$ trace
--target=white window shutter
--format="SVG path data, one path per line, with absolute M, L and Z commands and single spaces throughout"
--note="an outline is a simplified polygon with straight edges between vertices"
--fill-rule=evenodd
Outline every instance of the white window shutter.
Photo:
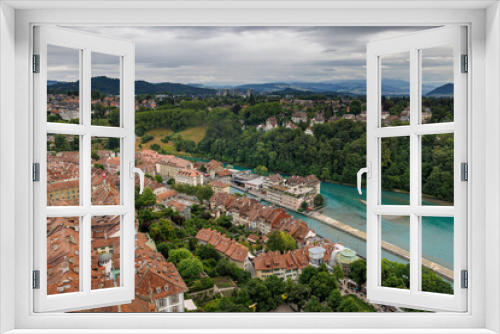
M 37 71 L 33 71 L 34 117 L 34 141 L 33 162 L 39 164 L 39 181 L 33 183 L 34 199 L 34 271 L 37 277 L 37 285 L 34 291 L 34 312 L 65 312 L 128 303 L 134 298 L 134 281 L 135 277 L 134 258 L 135 238 L 134 179 L 130 177 L 130 163 L 135 161 L 134 148 L 135 137 L 134 126 L 135 45 L 129 41 L 58 27 L 36 26 L 34 30 L 34 44 L 33 53 Z M 78 50 L 80 71 L 79 98 L 80 122 L 76 124 L 47 122 L 47 46 L 54 46 Z M 79 205 L 73 203 L 69 206 L 47 206 L 47 137 L 48 133 L 79 136 Z M 116 56 L 120 61 L 120 127 L 95 126 L 91 125 L 91 58 L 92 52 Z M 91 136 L 120 138 L 120 205 L 99 206 L 91 204 Z M 92 289 L 91 253 L 92 249 L 91 220 L 93 216 L 119 217 L 120 225 L 119 277 L 113 268 L 114 280 L 107 289 Z M 56 271 L 48 267 L 47 255 L 58 247 L 59 240 L 52 239 L 50 244 L 47 229 L 47 219 L 56 217 L 79 217 L 79 221 L 73 228 L 78 232 L 71 237 L 74 244 L 78 244 L 77 254 L 79 262 L 79 268 L 63 278 L 62 271 L 66 272 L 72 260 Z M 52 285 L 48 291 L 48 276 L 61 275 L 60 283 L 56 288 Z
M 367 165 L 371 165 L 371 178 L 367 179 L 367 298 L 373 303 L 436 311 L 452 311 L 463 312 L 467 310 L 467 290 L 462 287 L 461 277 L 462 271 L 467 270 L 467 183 L 461 180 L 461 163 L 467 163 L 467 75 L 463 70 L 462 63 L 463 55 L 467 55 L 466 27 L 451 26 L 426 30 L 390 38 L 369 42 L 367 48 Z M 447 123 L 425 124 L 421 123 L 421 50 L 453 44 L 454 110 L 454 121 Z M 421 218 L 432 217 L 454 217 L 453 262 L 453 295 L 423 292 L 421 286 L 422 270 L 422 251 Z M 421 206 L 421 135 L 454 133 L 454 206 Z M 410 289 L 398 289 L 381 286 L 381 263 L 382 259 L 381 244 L 382 239 L 381 222 L 382 215 L 408 216 L 410 220 Z M 381 95 L 382 91 L 381 72 L 381 56 L 407 52 L 410 56 L 410 125 L 388 127 L 384 127 L 381 118 Z M 381 138 L 406 136 L 410 138 L 410 205 L 381 205 Z M 469 73 L 471 69 L 469 60 Z

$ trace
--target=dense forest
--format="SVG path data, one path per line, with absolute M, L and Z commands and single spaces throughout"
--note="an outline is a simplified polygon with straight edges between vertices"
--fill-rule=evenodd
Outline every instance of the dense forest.
M 314 136 L 307 135 L 300 129 L 291 130 L 282 127 L 269 132 L 261 132 L 254 129 L 242 130 L 237 120 L 221 120 L 209 128 L 205 137 L 198 145 L 198 149 L 205 156 L 231 163 L 252 167 L 265 166 L 270 170 L 276 170 L 289 174 L 305 175 L 316 174 L 321 180 L 355 184 L 357 171 L 366 165 L 366 123 L 343 119 L 334 122 L 315 125 L 313 130 Z M 453 134 L 422 136 L 422 167 L 423 193 L 444 200 L 453 201 Z M 397 137 L 382 140 L 382 188 L 387 189 L 397 189 L 409 192 L 409 137 Z
M 254 125 L 263 123 L 267 118 L 282 114 L 282 126 L 289 117 L 278 102 L 264 102 L 244 108 L 235 107 L 231 108 L 215 107 L 208 108 L 206 101 L 184 101 L 178 107 L 164 106 L 154 111 L 142 111 L 136 113 L 136 134 L 142 136 L 146 131 L 167 126 L 177 132 L 189 127 L 205 124 L 210 125 L 205 137 L 197 146 L 185 145 L 186 151 L 233 164 L 239 164 L 253 168 L 259 166 L 289 174 L 305 175 L 316 174 L 321 180 L 355 184 L 357 171 L 366 165 L 366 123 L 345 119 L 323 124 L 318 124 L 313 127 L 314 136 L 304 134 L 304 124 L 299 124 L 299 128 L 294 130 L 288 129 L 283 126 L 269 132 L 256 131 Z M 453 201 L 453 134 L 422 136 L 422 185 L 423 193 L 442 200 Z M 396 189 L 409 192 L 409 137 L 396 137 L 382 140 L 382 187 L 389 190 Z M 450 99 L 433 99 L 425 98 L 424 106 L 433 106 L 433 122 L 447 121 L 453 118 L 450 108 Z M 406 106 L 407 100 L 395 101 L 383 101 L 388 105 L 395 103 L 391 108 L 399 110 Z

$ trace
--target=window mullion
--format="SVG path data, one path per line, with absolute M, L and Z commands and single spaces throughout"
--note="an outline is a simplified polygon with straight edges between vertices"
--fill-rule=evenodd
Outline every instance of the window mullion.
M 80 266 L 80 275 L 82 291 L 90 294 L 91 290 L 91 215 L 92 214 L 88 213 L 82 217 L 82 227 L 80 232 L 81 236 L 80 245 L 80 257 L 81 261 Z
M 90 294 L 91 290 L 91 226 L 91 212 L 90 214 L 92 188 L 91 187 L 91 93 L 91 51 L 88 47 L 82 50 L 82 59 L 80 91 L 82 111 L 81 110 L 82 123 L 86 129 L 86 133 L 82 136 L 81 163 L 81 173 L 80 177 L 81 183 L 81 190 L 82 205 L 89 210 L 82 218 L 83 225 L 81 231 L 82 236 L 81 239 L 80 257 L 82 260 L 80 267 L 81 272 L 80 275 L 82 282 L 83 292 Z
M 412 130 L 410 136 L 410 206 L 411 210 L 410 219 L 410 290 L 413 295 L 419 291 L 419 285 L 414 283 L 419 281 L 419 245 L 420 241 L 419 228 L 419 218 L 414 211 L 417 207 L 419 203 L 419 190 L 420 178 L 418 164 L 419 166 L 419 136 L 415 134 L 414 129 L 418 124 L 419 86 L 419 62 L 418 49 L 412 47 L 410 50 L 410 125 Z

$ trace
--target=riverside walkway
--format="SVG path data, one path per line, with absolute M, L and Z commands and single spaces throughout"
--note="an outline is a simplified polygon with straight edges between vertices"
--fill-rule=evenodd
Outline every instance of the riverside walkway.
M 263 194 L 257 191 L 253 191 L 231 183 L 231 187 L 256 197 L 259 199 L 264 200 L 292 211 L 303 214 L 309 217 L 321 222 L 334 228 L 340 230 L 366 242 L 367 238 L 367 234 L 366 233 L 332 218 L 324 215 L 318 212 L 314 212 L 310 213 L 300 212 L 294 208 L 282 205 L 273 201 Z M 432 270 L 437 274 L 450 281 L 454 281 L 454 272 L 451 270 L 429 260 L 422 258 L 421 261 L 423 266 Z M 384 241 L 382 241 L 381 248 L 393 254 L 409 261 L 410 259 L 410 252 L 399 247 Z

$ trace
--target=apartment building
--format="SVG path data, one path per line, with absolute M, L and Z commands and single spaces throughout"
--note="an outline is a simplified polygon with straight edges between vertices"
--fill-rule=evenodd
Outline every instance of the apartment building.
M 280 174 L 271 175 L 264 181 L 263 186 L 267 196 L 271 202 L 298 210 L 305 201 L 309 206 L 313 206 L 315 196 L 319 193 L 320 187 L 320 182 L 313 174 L 307 177 L 295 176 L 285 179 Z
M 185 159 L 179 158 L 174 156 L 167 155 L 160 157 L 161 161 L 156 162 L 156 173 L 162 176 L 164 179 L 169 178 L 173 178 L 178 171 L 182 169 L 190 169 L 194 168 L 193 163 Z
M 181 169 L 177 171 L 176 171 L 174 175 L 174 178 L 176 183 L 187 184 L 193 186 L 203 185 L 203 173 L 197 170 L 191 169 Z
M 218 181 L 213 181 L 208 184 L 212 189 L 214 192 L 215 193 L 230 193 L 230 184 L 224 182 Z

